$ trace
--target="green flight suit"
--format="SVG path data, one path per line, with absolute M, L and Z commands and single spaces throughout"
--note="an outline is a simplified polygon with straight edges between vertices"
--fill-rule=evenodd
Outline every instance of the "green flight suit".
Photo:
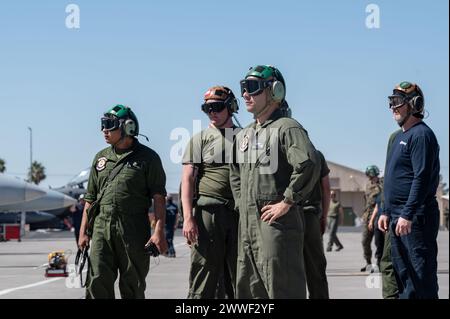
M 86 291 L 86 298 L 115 298 L 114 285 L 119 270 L 120 276 L 119 287 L 122 298 L 145 298 L 146 278 L 149 268 L 149 255 L 145 254 L 144 247 L 151 235 L 151 230 L 148 217 L 148 210 L 151 204 L 151 200 L 154 194 L 166 195 L 165 185 L 166 179 L 160 158 L 157 153 L 135 140 L 132 147 L 122 155 L 117 155 L 112 147 L 105 148 L 96 155 L 92 165 L 85 200 L 91 203 L 97 199 L 112 169 L 120 163 L 125 162 L 124 166 L 119 173 L 107 187 L 100 201 L 100 211 L 94 222 L 94 227 L 90 245 L 90 268 L 88 273 Z
M 238 258 L 236 293 L 237 298 L 306 298 L 306 286 L 303 253 L 304 234 L 303 203 L 308 197 L 319 178 L 320 170 L 315 149 L 302 126 L 295 120 L 283 116 L 278 109 L 261 125 L 254 123 L 245 128 L 237 136 L 233 155 L 236 157 L 231 166 L 230 176 L 231 186 L 239 214 Z M 261 210 L 265 205 L 277 203 L 285 199 L 297 203 L 291 206 L 288 212 L 269 225 L 261 220 Z
M 320 226 L 320 221 L 322 213 L 322 187 L 321 180 L 328 175 L 330 171 L 323 155 L 320 151 L 316 151 L 320 160 L 320 179 L 316 184 L 309 198 L 305 203 L 304 212 L 305 229 L 304 234 L 304 243 L 303 252 L 305 263 L 305 268 L 307 284 L 310 299 L 329 299 L 329 293 L 326 272 L 326 267 L 327 263 L 324 252 L 322 236 Z
M 380 270 L 382 275 L 382 295 L 384 299 L 399 299 L 399 292 L 395 272 L 392 262 L 391 255 L 391 243 L 390 232 L 386 232 L 384 239 L 384 247 L 383 254 L 381 258 L 380 266 Z
M 363 254 L 365 260 L 367 265 L 371 265 L 371 260 L 372 254 L 371 243 L 375 232 L 369 230 L 368 226 L 371 216 L 376 204 L 377 197 L 381 195 L 382 189 L 380 183 L 371 183 L 370 181 L 366 184 L 365 195 L 365 208 L 364 212 L 362 216 L 363 228 L 362 238 Z
M 191 164 L 198 168 L 197 182 L 198 196 L 194 210 L 194 215 L 198 228 L 199 235 L 197 244 L 191 246 L 191 261 L 188 299 L 235 298 L 238 214 L 234 209 L 234 202 L 230 187 L 229 173 L 230 169 L 229 165 L 230 153 L 232 149 L 233 140 L 239 129 L 233 128 L 223 129 L 207 128 L 192 138 L 187 147 L 183 159 L 183 164 Z
M 337 201 L 330 200 L 330 203 L 327 218 L 327 227 L 329 231 L 329 240 L 327 246 L 327 251 L 331 251 L 334 244 L 337 246 L 337 250 L 344 248 L 337 236 L 337 232 L 341 217 L 339 212 L 342 207 L 341 202 Z

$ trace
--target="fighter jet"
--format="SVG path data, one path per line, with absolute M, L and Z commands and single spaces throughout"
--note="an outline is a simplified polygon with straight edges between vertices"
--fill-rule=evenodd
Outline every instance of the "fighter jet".
M 70 186 L 83 184 L 88 181 L 90 172 L 90 168 L 86 168 L 80 172 L 74 177 L 69 181 L 68 185 Z
M 74 177 L 64 186 L 56 188 L 51 188 L 56 191 L 57 191 L 74 198 L 78 198 L 81 194 L 85 194 L 86 193 L 86 189 L 84 184 L 87 183 L 89 177 L 90 169 L 91 168 L 88 168 L 83 170 Z
M 9 205 L 23 202 L 27 202 L 38 198 L 46 195 L 46 190 L 38 187 L 30 183 L 23 181 L 18 178 L 10 176 L 0 173 L 0 206 L 5 205 Z
M 33 211 L 29 212 L 26 212 L 26 223 L 29 224 L 33 224 L 38 223 L 47 222 L 54 219 L 58 219 L 59 218 L 54 215 L 49 213 L 37 211 Z M 11 224 L 20 223 L 21 219 L 21 215 L 20 213 L 10 212 L 0 213 L 0 224 L 5 224 L 3 223 Z
M 71 206 L 77 202 L 76 200 L 68 196 L 56 191 L 48 189 L 44 196 L 29 201 L 25 201 L 14 204 L 4 205 L 0 205 L 0 212 L 13 212 L 36 211 L 43 211 L 57 209 Z
M 25 223 L 32 224 L 42 224 L 49 221 L 60 220 L 56 216 L 65 212 L 67 208 L 77 203 L 75 199 L 64 194 L 53 190 L 41 188 L 32 184 L 27 183 L 15 178 L 0 174 L 0 223 L 10 222 L 7 220 L 12 220 L 16 223 L 20 222 L 21 226 L 21 233 L 24 234 Z M 35 211 L 47 211 L 46 213 Z
M 0 213 L 5 212 L 19 212 L 44 211 L 55 216 L 59 216 L 67 213 L 69 207 L 75 203 L 80 194 L 84 194 L 86 191 L 84 185 L 88 180 L 90 168 L 83 170 L 75 176 L 63 187 L 52 189 L 45 189 L 23 181 L 18 178 L 8 176 L 4 174 L 0 174 Z

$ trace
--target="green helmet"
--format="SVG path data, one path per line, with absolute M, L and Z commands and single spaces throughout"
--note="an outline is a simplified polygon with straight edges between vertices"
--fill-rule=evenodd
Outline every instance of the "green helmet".
M 252 76 L 257 77 L 263 79 L 268 79 L 272 77 L 279 81 L 286 87 L 284 78 L 283 77 L 280 71 L 276 68 L 272 66 L 268 65 L 257 65 L 257 66 L 250 68 L 249 72 L 246 74 L 245 78 Z
M 367 167 L 366 170 L 365 174 L 369 177 L 377 177 L 380 173 L 380 172 L 379 168 L 375 165 L 371 165 Z
M 258 65 L 249 69 L 245 77 L 245 79 L 240 82 L 241 86 L 241 96 L 246 92 L 250 95 L 257 95 L 261 93 L 265 88 L 270 87 L 272 92 L 272 97 L 275 101 L 279 102 L 283 102 L 286 94 L 286 88 L 285 81 L 280 71 L 276 68 L 272 66 L 268 65 Z M 262 80 L 254 81 L 256 80 L 247 80 L 248 77 L 255 77 Z
M 118 104 L 109 109 L 104 113 L 104 117 L 102 119 L 102 130 L 105 129 L 111 131 L 121 127 L 123 134 L 130 136 L 137 136 L 139 133 L 139 124 L 136 116 L 132 110 L 128 107 L 123 105 Z

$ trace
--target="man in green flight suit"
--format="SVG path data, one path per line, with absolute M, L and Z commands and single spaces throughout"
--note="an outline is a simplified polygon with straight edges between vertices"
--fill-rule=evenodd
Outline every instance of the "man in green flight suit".
M 317 150 L 317 153 L 320 160 L 320 178 L 313 190 L 308 200 L 305 201 L 304 212 L 305 231 L 304 232 L 304 246 L 303 251 L 305 263 L 305 268 L 308 291 L 310 299 L 329 299 L 329 292 L 326 271 L 327 262 L 325 256 L 322 236 L 324 232 L 326 224 L 326 220 L 330 202 L 330 189 L 329 174 L 330 170 L 322 153 Z
M 337 198 L 337 194 L 335 190 L 330 191 L 330 198 L 331 200 L 329 204 L 328 214 L 327 214 L 329 234 L 329 239 L 326 250 L 327 252 L 331 252 L 333 245 L 337 245 L 336 251 L 341 251 L 344 247 L 337 236 L 337 231 L 339 225 L 343 219 L 344 215 L 344 210 L 340 202 Z
M 234 137 L 239 130 L 233 123 L 232 116 L 238 109 L 238 103 L 233 93 L 229 88 L 222 86 L 213 86 L 205 93 L 202 110 L 209 118 L 209 127 L 202 131 L 191 139 L 183 157 L 183 166 L 181 192 L 184 221 L 183 226 L 183 233 L 188 243 L 191 247 L 191 262 L 188 298 L 194 299 L 222 297 L 235 298 L 238 214 L 234 209 L 234 201 L 231 193 L 229 177 L 229 161 Z M 193 207 L 193 193 L 199 193 L 195 207 Z
M 122 298 L 145 298 L 146 278 L 149 268 L 149 256 L 144 249 L 147 244 L 154 243 L 162 254 L 168 249 L 164 234 L 165 216 L 165 187 L 166 179 L 160 158 L 155 151 L 139 143 L 136 137 L 140 132 L 137 118 L 130 108 L 122 105 L 116 105 L 107 111 L 101 121 L 101 127 L 105 140 L 111 146 L 102 150 L 95 156 L 90 173 L 87 192 L 85 198 L 86 202 L 80 231 L 79 248 L 91 247 L 90 266 L 87 278 L 86 298 L 115 298 L 114 285 L 118 272 L 120 273 L 119 287 Z M 151 237 L 151 230 L 147 213 L 153 198 L 157 220 L 154 234 Z M 88 210 L 95 201 L 99 204 L 99 211 L 92 226 L 88 220 Z M 110 178 L 114 168 L 117 173 L 114 178 Z
M 365 192 L 365 209 L 362 218 L 363 227 L 362 238 L 363 253 L 366 265 L 361 268 L 361 272 L 368 271 L 374 272 L 374 268 L 373 270 L 371 260 L 372 254 L 371 243 L 374 236 L 373 231 L 369 228 L 369 224 L 373 212 L 377 202 L 381 198 L 382 188 L 381 183 L 379 177 L 380 172 L 378 167 L 374 165 L 371 165 L 366 168 L 366 175 L 369 180 L 366 185 Z M 376 256 L 378 266 L 382 255 L 382 249 L 377 249 Z
M 388 228 L 383 228 L 383 224 L 379 219 L 377 227 L 384 233 L 384 242 L 383 253 L 380 262 L 380 270 L 382 274 L 382 295 L 384 299 L 399 299 L 399 291 L 397 281 L 397 276 L 394 269 L 392 261 L 391 248 L 391 238 Z M 387 153 L 386 158 L 388 158 L 391 151 L 393 142 L 397 135 L 401 133 L 403 129 L 399 129 L 391 134 L 389 138 L 387 149 Z M 382 195 L 381 205 L 379 214 L 381 215 L 384 209 L 384 196 Z
M 304 227 L 302 206 L 319 179 L 320 167 L 315 148 L 310 141 L 306 131 L 297 121 L 284 116 L 282 107 L 285 96 L 285 81 L 280 71 L 273 66 L 259 65 L 250 69 L 241 84 L 241 93 L 246 103 L 247 111 L 253 113 L 255 121 L 240 132 L 236 138 L 233 155 L 237 158 L 231 164 L 230 178 L 233 194 L 239 214 L 239 227 L 236 296 L 240 298 L 306 298 L 306 285 L 303 253 Z

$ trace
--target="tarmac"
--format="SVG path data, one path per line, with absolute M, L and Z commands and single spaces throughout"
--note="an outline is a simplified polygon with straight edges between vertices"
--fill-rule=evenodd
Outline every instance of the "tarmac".
M 33 231 L 26 234 L 22 241 L 12 240 L 5 242 L 0 242 L 0 299 L 84 299 L 84 289 L 80 287 L 79 278 L 75 276 L 74 263 L 76 248 L 74 234 L 68 231 Z M 359 272 L 365 261 L 362 256 L 361 237 L 361 229 L 357 227 L 341 227 L 338 232 L 338 236 L 344 246 L 344 250 L 326 252 L 327 264 L 327 274 L 331 299 L 381 299 L 381 277 L 379 273 Z M 151 258 L 151 265 L 147 280 L 146 298 L 155 299 L 183 299 L 187 297 L 190 262 L 190 250 L 178 229 L 175 235 L 176 258 L 168 258 L 163 256 L 156 258 Z M 438 237 L 438 265 L 439 297 L 443 299 L 449 299 L 449 231 L 440 231 Z M 48 253 L 60 250 L 64 250 L 68 256 L 69 270 L 69 278 L 60 277 L 48 278 L 44 277 Z M 116 298 L 120 298 L 117 281 L 116 283 Z M 324 234 L 324 244 L 328 239 L 328 235 Z

